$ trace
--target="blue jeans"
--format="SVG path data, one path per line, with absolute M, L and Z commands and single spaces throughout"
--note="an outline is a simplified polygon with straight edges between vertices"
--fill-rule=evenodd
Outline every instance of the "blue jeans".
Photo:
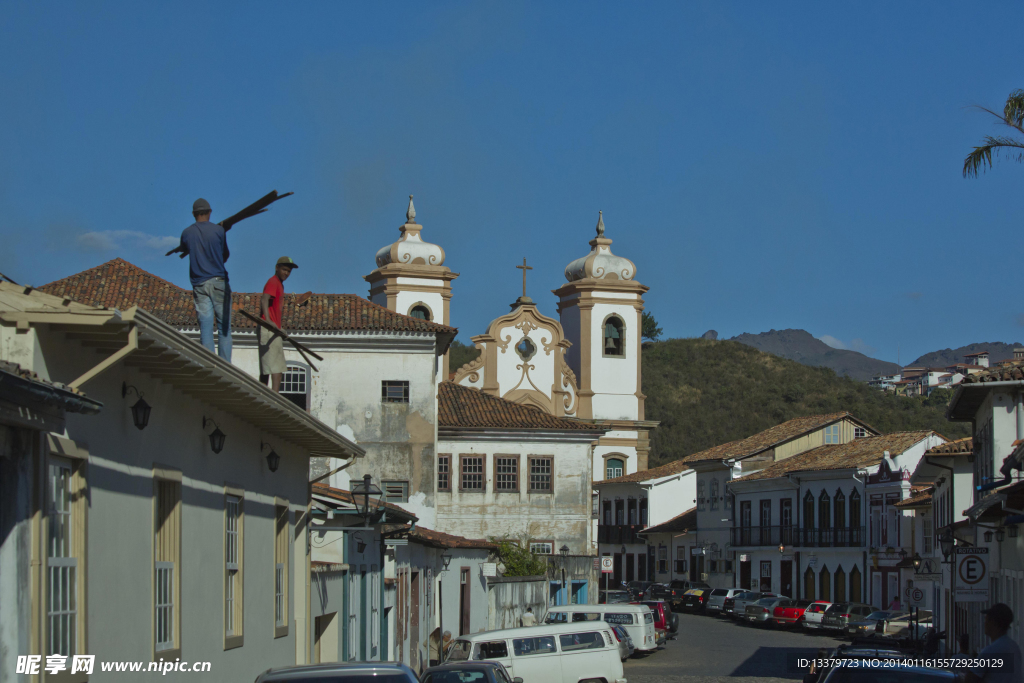
M 214 323 L 218 332 L 218 356 L 231 363 L 232 348 L 231 325 L 231 291 L 228 282 L 218 276 L 193 287 L 193 294 L 200 327 L 200 340 L 203 346 L 214 353 Z

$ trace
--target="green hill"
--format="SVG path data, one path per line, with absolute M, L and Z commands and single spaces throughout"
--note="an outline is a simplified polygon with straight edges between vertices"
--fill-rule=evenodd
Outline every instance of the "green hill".
M 812 367 L 763 352 L 738 342 L 697 339 L 675 339 L 645 345 L 642 357 L 643 378 L 642 389 L 646 397 L 646 419 L 660 421 L 660 427 L 653 432 L 649 464 L 651 468 L 722 443 L 743 438 L 795 417 L 846 410 L 880 431 L 885 432 L 932 429 L 952 439 L 968 435 L 968 424 L 947 422 L 943 412 L 953 392 L 946 390 L 935 391 L 930 398 L 905 398 L 887 394 L 822 367 Z

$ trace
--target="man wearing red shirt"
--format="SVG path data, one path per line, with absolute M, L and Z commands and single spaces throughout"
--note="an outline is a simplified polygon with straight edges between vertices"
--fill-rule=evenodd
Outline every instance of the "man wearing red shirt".
M 269 377 L 271 388 L 277 393 L 280 389 L 282 376 L 286 368 L 282 336 L 262 326 L 259 331 L 260 382 L 266 383 Z M 262 319 L 281 330 L 282 324 L 282 310 L 284 293 L 283 282 L 289 277 L 292 269 L 299 267 L 290 257 L 285 256 L 278 259 L 274 276 L 269 279 L 264 287 L 260 306 Z

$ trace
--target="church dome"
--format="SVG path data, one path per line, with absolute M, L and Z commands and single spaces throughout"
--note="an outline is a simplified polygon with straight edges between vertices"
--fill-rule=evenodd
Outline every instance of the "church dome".
M 603 221 L 603 212 L 599 212 L 599 219 L 596 227 L 597 237 L 589 242 L 593 250 L 586 256 L 576 259 L 565 267 L 565 277 L 570 282 L 587 278 L 615 280 L 632 280 L 636 274 L 636 268 L 634 263 L 628 259 L 612 254 L 610 247 L 612 240 L 604 237 L 605 227 Z
M 423 227 L 415 222 L 416 213 L 413 203 L 413 195 L 410 195 L 407 213 L 407 222 L 399 228 L 401 236 L 397 241 L 379 250 L 376 255 L 376 263 L 379 268 L 393 263 L 411 265 L 420 265 L 439 266 L 443 264 L 445 259 L 445 252 L 440 246 L 423 241 L 420 234 Z

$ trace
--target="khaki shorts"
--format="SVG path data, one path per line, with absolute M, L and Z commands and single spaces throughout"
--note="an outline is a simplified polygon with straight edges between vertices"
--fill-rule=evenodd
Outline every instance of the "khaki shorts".
M 266 328 L 260 326 L 259 340 L 260 375 L 270 375 L 284 373 L 286 369 L 286 365 L 283 348 L 283 340 L 281 336 Z

